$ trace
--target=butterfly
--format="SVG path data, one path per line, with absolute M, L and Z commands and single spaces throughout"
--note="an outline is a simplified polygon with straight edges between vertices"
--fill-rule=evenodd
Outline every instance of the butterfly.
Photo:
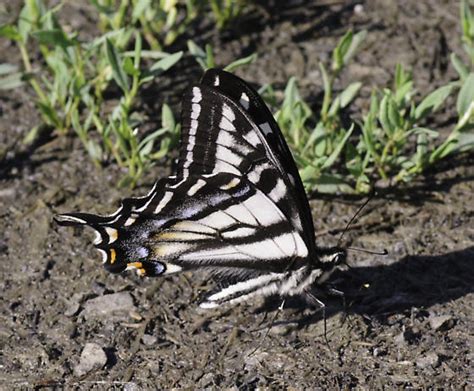
M 314 284 L 322 286 L 334 270 L 346 260 L 346 250 L 340 247 L 323 248 L 316 246 L 311 211 L 298 170 L 280 129 L 264 101 L 250 85 L 233 74 L 217 69 L 207 70 L 200 82 L 187 90 L 182 101 L 182 129 L 176 175 L 157 181 L 146 197 L 124 199 L 119 209 L 111 215 L 104 216 L 82 213 L 69 213 L 56 216 L 56 220 L 60 225 L 87 226 L 96 231 L 95 247 L 102 253 L 105 268 L 114 274 L 133 269 L 143 276 L 155 277 L 188 270 L 208 270 L 220 281 L 219 287 L 208 295 L 200 305 L 203 309 L 245 302 L 257 296 L 279 295 L 283 297 L 306 294 Z

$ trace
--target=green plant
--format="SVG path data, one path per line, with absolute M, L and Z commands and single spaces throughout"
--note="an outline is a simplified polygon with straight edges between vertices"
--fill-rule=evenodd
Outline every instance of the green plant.
M 189 53 L 192 55 L 204 71 L 208 69 L 216 67 L 215 59 L 212 47 L 210 44 L 206 44 L 205 49 L 203 49 L 196 44 L 192 40 L 188 40 L 187 43 Z M 258 56 L 254 53 L 250 55 L 234 61 L 224 67 L 223 69 L 229 72 L 231 72 L 242 66 L 247 65 L 253 63 Z
M 209 8 L 219 30 L 224 27 L 231 21 L 240 15 L 246 6 L 246 0 L 162 0 L 158 1 L 146 0 L 89 0 L 98 11 L 100 19 L 100 26 L 104 32 L 115 31 L 132 26 L 141 31 L 144 38 L 152 50 L 161 50 L 165 47 L 170 45 L 189 28 L 191 23 L 199 16 L 208 14 Z
M 173 66 L 182 57 L 182 52 L 171 54 L 155 51 L 142 50 L 142 39 L 140 33 L 132 29 L 121 29 L 104 34 L 88 42 L 81 42 L 76 33 L 66 33 L 56 16 L 59 6 L 48 10 L 41 0 L 27 0 L 21 12 L 16 25 L 5 25 L 0 28 L 0 34 L 15 41 L 22 56 L 24 71 L 20 72 L 8 64 L 2 64 L 0 69 L 6 76 L 0 79 L 0 88 L 14 88 L 26 82 L 34 89 L 37 99 L 37 106 L 45 123 L 63 135 L 72 127 L 95 163 L 99 164 L 112 156 L 118 164 L 128 169 L 127 183 L 133 184 L 147 166 L 154 160 L 165 155 L 176 143 L 178 129 L 177 125 L 169 126 L 174 120 L 168 106 L 163 107 L 165 126 L 149 135 L 142 137 L 137 130 L 141 122 L 134 109 L 139 88 Z M 119 102 L 115 108 L 109 110 L 103 96 L 106 89 L 112 89 L 112 79 L 119 88 Z M 33 68 L 27 45 L 33 40 L 37 43 L 45 65 Z M 150 152 L 158 138 L 162 138 L 161 147 L 156 153 Z M 27 140 L 34 139 L 38 126 L 27 136 Z M 132 42 L 134 49 L 131 53 L 125 50 Z M 154 61 L 147 67 L 143 59 Z
M 417 91 L 413 88 L 412 76 L 403 69 L 401 65 L 397 65 L 393 90 L 385 89 L 381 95 L 375 91 L 372 94 L 370 109 L 361 126 L 363 138 L 356 148 L 349 149 L 347 167 L 356 180 L 355 191 L 365 191 L 376 178 L 375 171 L 382 180 L 389 180 L 393 183 L 400 182 L 407 182 L 448 156 L 474 147 L 473 123 L 474 117 L 474 20 L 471 8 L 466 1 L 461 1 L 461 24 L 463 28 L 463 37 L 464 49 L 470 60 L 470 65 L 466 65 L 453 53 L 451 57 L 453 65 L 459 74 L 459 80 L 440 87 L 423 98 L 417 105 L 414 98 Z M 439 109 L 454 91 L 458 91 L 456 108 L 458 119 L 452 130 L 443 139 L 439 131 L 423 125 L 428 117 Z
M 275 116 L 292 150 L 306 189 L 327 192 L 346 192 L 367 193 L 379 179 L 390 183 L 407 182 L 448 156 L 474 148 L 474 136 L 472 131 L 474 127 L 474 22 L 472 10 L 466 1 L 461 1 L 461 19 L 464 49 L 470 61 L 466 65 L 456 54 L 451 56 L 453 65 L 459 74 L 459 80 L 440 87 L 418 100 L 411 73 L 406 71 L 400 64 L 396 66 L 393 87 L 372 91 L 369 111 L 362 116 L 362 121 L 354 121 L 346 130 L 341 121 L 341 111 L 351 103 L 362 86 L 359 82 L 352 83 L 335 95 L 333 84 L 363 42 L 365 31 L 355 34 L 348 32 L 339 42 L 333 52 L 330 70 L 320 63 L 324 92 L 323 100 L 318 117 L 301 97 L 294 78 L 290 79 L 285 89 L 283 101 Z M 430 116 L 442 107 L 456 91 L 458 121 L 447 135 L 429 126 Z M 266 101 L 275 106 L 276 98 L 271 86 L 262 88 Z
M 305 187 L 310 190 L 317 188 L 319 191 L 334 192 L 340 191 L 347 192 L 351 191 L 350 185 L 341 174 L 336 173 L 334 168 L 338 163 L 346 145 L 354 130 L 354 124 L 346 130 L 340 120 L 341 110 L 345 109 L 354 99 L 361 86 L 359 82 L 352 83 L 337 95 L 334 90 L 334 82 L 360 46 L 366 33 L 365 30 L 354 35 L 350 30 L 339 42 L 333 52 L 333 60 L 329 72 L 321 62 L 320 69 L 323 81 L 324 96 L 318 118 L 301 96 L 299 92 L 295 78 L 290 79 L 285 89 L 283 102 L 275 115 L 278 123 L 294 155 L 295 160 L 300 168 L 300 173 Z M 268 103 L 275 105 L 276 100 L 272 87 L 265 86 L 261 91 Z
M 209 0 L 210 6 L 217 24 L 217 27 L 220 29 L 224 27 L 232 20 L 238 17 L 242 12 L 246 5 L 246 0 Z

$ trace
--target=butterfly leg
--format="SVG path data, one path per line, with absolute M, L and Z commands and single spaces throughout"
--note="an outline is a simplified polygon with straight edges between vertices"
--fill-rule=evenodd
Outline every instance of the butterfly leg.
M 311 293 L 311 292 L 307 291 L 305 293 L 306 297 L 311 304 L 316 305 L 319 307 L 315 313 L 315 314 L 319 312 L 320 311 L 322 312 L 323 320 L 323 332 L 325 341 L 329 349 L 331 350 L 330 347 L 329 342 L 327 338 L 327 328 L 326 309 L 326 305 L 316 297 Z
M 249 353 L 247 357 L 249 357 L 253 355 L 262 345 L 264 341 L 267 337 L 277 317 L 283 309 L 285 304 L 285 300 L 283 300 L 281 304 L 278 308 L 271 320 L 270 324 L 261 340 L 255 349 L 254 349 Z
M 341 298 L 343 307 L 344 309 L 344 315 L 341 324 L 343 324 L 346 320 L 348 316 L 347 305 L 346 298 L 344 292 L 341 291 L 334 288 L 328 287 L 327 290 L 327 294 L 332 296 L 336 296 Z

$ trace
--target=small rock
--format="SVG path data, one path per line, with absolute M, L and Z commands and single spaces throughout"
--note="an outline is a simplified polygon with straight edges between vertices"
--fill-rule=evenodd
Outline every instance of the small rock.
M 282 336 L 287 335 L 293 331 L 299 326 L 296 322 L 287 322 L 289 323 L 282 324 L 278 324 L 270 326 L 271 327 L 269 332 L 274 335 L 280 335 Z
M 430 352 L 423 356 L 419 357 L 416 361 L 416 363 L 417 367 L 422 368 L 432 367 L 433 368 L 437 367 L 439 364 L 439 357 L 436 353 L 432 352 Z
M 215 376 L 211 373 L 209 372 L 205 374 L 204 374 L 200 380 L 199 381 L 199 386 L 200 388 L 211 387 L 213 383 L 214 377 Z
M 140 388 L 137 383 L 131 382 L 126 382 L 123 388 L 124 391 L 139 391 L 141 390 L 141 386 Z
M 438 330 L 442 329 L 446 330 L 452 327 L 454 322 L 453 321 L 452 317 L 449 315 L 442 315 L 440 316 L 430 316 L 429 321 L 430 325 L 433 330 Z
M 83 293 L 74 293 L 70 298 L 66 300 L 66 309 L 64 312 L 65 315 L 69 317 L 76 315 L 80 308 L 80 303 L 82 302 L 84 295 Z
M 79 377 L 80 377 L 88 373 L 102 368 L 106 364 L 107 360 L 106 354 L 102 348 L 98 345 L 94 343 L 87 343 L 84 348 L 81 354 L 80 361 L 78 365 L 74 367 L 74 374 Z
M 394 337 L 394 342 L 398 345 L 402 345 L 406 343 L 407 342 L 406 337 L 406 333 L 405 331 L 401 332 L 401 333 Z
M 78 302 L 73 302 L 69 303 L 65 311 L 64 310 L 64 315 L 71 317 L 75 315 L 79 311 L 80 305 Z
M 258 351 L 251 351 L 247 352 L 245 357 L 244 360 L 246 370 L 249 370 L 256 367 L 261 367 L 261 362 L 265 362 L 268 361 L 269 357 L 269 353 L 257 350 Z
M 376 357 L 382 356 L 386 354 L 387 353 L 386 349 L 377 347 L 376 346 L 373 350 L 373 356 Z
M 92 291 L 96 294 L 100 296 L 104 294 L 106 290 L 105 285 L 102 283 L 95 281 L 94 281 L 91 286 Z
M 155 344 L 157 340 L 157 337 L 154 336 L 149 334 L 144 334 L 142 338 L 142 341 L 144 345 L 150 346 Z
M 128 316 L 129 313 L 135 309 L 133 299 L 130 293 L 126 292 L 120 292 L 118 293 L 110 294 L 94 298 L 87 301 L 84 306 L 83 316 L 87 319 L 97 319 L 118 320 Z

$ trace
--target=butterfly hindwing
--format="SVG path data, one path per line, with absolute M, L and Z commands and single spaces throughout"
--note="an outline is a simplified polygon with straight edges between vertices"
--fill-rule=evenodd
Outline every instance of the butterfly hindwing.
M 273 201 L 246 179 L 227 173 L 218 173 L 206 176 L 189 177 L 187 181 L 160 183 L 153 194 L 141 200 L 127 199 L 117 213 L 106 218 L 87 214 L 74 214 L 62 215 L 60 222 L 90 226 L 99 233 L 96 247 L 104 254 L 105 266 L 110 272 L 119 272 L 133 268 L 143 274 L 152 276 L 181 270 L 206 267 L 219 268 L 246 268 L 252 270 L 283 271 L 290 261 L 304 260 L 309 252 L 300 236 Z

